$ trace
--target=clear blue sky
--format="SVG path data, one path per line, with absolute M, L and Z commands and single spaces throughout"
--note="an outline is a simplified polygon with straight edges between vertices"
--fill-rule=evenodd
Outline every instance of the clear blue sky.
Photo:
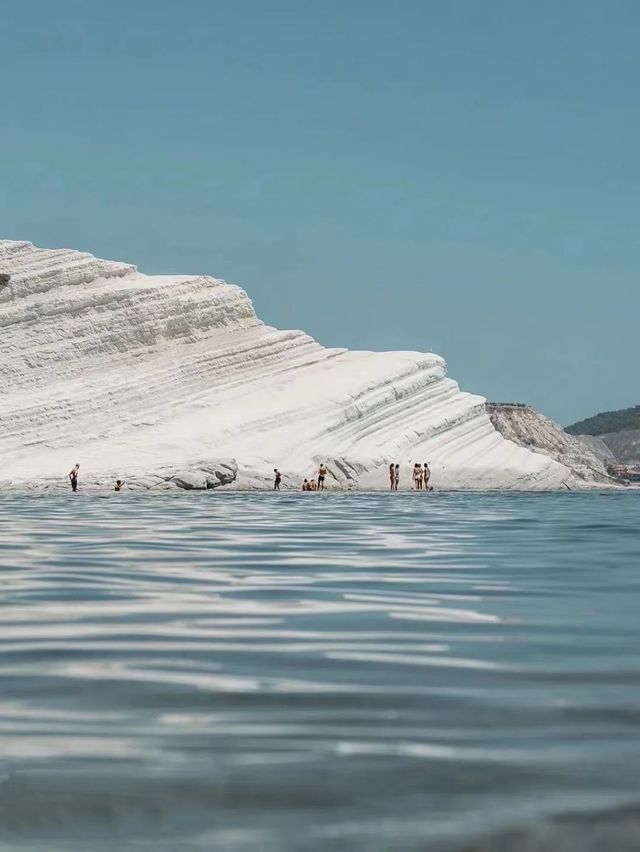
M 607 408 L 639 404 L 640 263 L 640 4 L 632 0 L 474 0 L 180 0 L 13 0 L 2 7 L 0 167 L 0 235 L 50 246 L 68 246 L 135 263 L 144 271 L 210 273 L 246 287 L 263 319 L 278 326 L 304 328 L 324 344 L 364 348 L 432 349 L 443 355 L 460 386 L 498 400 L 525 400 L 564 423 Z

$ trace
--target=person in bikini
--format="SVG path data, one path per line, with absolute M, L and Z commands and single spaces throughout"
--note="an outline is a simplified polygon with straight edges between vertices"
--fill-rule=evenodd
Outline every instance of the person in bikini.
M 322 462 L 319 467 L 318 474 L 317 486 L 317 490 L 324 490 L 324 482 L 327 471 L 326 467 Z
M 80 467 L 79 463 L 76 463 L 75 467 L 68 474 L 72 489 L 73 492 L 77 492 L 79 466 Z

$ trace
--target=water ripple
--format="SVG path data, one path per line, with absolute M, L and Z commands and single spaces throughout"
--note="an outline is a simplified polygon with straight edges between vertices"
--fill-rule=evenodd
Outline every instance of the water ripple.
M 638 801 L 640 682 L 638 599 L 640 551 L 638 494 L 546 495 L 224 494 L 0 497 L 0 840 L 9 848 L 111 849 L 115 848 L 273 850 L 477 848 L 499 847 L 510 824 L 532 822 L 531 842 L 542 843 L 538 825 L 550 825 L 557 842 L 556 814 L 626 807 Z M 590 849 L 592 823 L 581 835 L 572 821 L 571 837 Z M 636 819 L 627 819 L 631 839 L 638 840 Z

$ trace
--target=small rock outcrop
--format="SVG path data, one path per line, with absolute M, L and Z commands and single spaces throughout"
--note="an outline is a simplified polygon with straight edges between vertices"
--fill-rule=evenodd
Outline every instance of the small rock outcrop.
M 188 490 L 207 490 L 230 484 L 237 478 L 238 467 L 234 460 L 222 460 L 213 462 L 201 463 L 193 468 L 180 471 L 170 477 L 168 481 L 175 483 L 178 487 Z
M 507 439 L 534 452 L 549 456 L 569 468 L 579 481 L 607 485 L 615 482 L 607 473 L 605 454 L 602 449 L 598 452 L 586 442 L 566 433 L 561 426 L 528 405 L 520 403 L 501 403 L 489 402 L 486 407 L 493 426 Z

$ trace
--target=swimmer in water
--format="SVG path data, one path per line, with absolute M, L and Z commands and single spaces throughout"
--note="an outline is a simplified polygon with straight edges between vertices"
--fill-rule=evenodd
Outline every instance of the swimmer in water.
M 302 491 L 308 491 L 309 489 L 309 483 L 307 479 L 305 478 L 302 485 Z
M 118 479 L 115 484 L 114 489 L 114 491 L 118 492 L 122 490 L 123 486 L 125 485 L 125 481 Z
M 79 463 L 76 463 L 75 467 L 68 474 L 73 492 L 77 492 L 79 466 L 80 467 Z

